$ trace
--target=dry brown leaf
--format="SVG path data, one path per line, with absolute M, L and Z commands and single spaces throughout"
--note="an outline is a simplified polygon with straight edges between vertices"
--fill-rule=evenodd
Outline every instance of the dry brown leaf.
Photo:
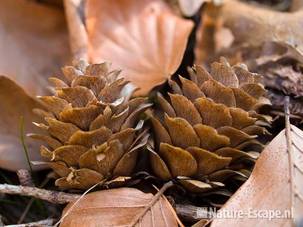
M 104 0 L 86 0 L 86 6 L 85 21 L 87 32 L 88 60 L 93 63 L 108 61 L 113 63 L 113 67 L 123 69 L 121 76 L 129 80 L 139 87 L 138 95 L 146 94 L 150 89 L 164 81 L 176 71 L 180 64 L 186 47 L 187 40 L 193 26 L 191 21 L 177 17 L 167 5 L 162 0 L 141 0 L 143 1 L 127 0 L 108 1 Z M 82 26 L 73 22 L 73 15 L 67 18 L 71 27 Z M 80 44 L 74 48 L 83 48 L 82 42 L 74 40 Z M 86 57 L 85 53 L 81 53 L 83 57 Z M 81 34 L 80 39 L 85 40 Z M 72 51 L 76 53 L 77 49 Z M 82 7 L 78 6 L 78 9 Z M 80 17 L 76 15 L 74 17 Z
M 249 212 L 250 208 L 253 211 L 260 211 L 264 210 L 273 211 L 280 210 L 281 212 L 290 211 L 293 207 L 294 217 L 296 221 L 301 218 L 303 213 L 303 176 L 302 172 L 303 168 L 303 155 L 302 151 L 303 145 L 303 131 L 292 125 L 290 125 L 291 132 L 289 138 L 286 134 L 287 130 L 283 130 L 265 149 L 262 153 L 256 164 L 251 176 L 248 180 L 234 195 L 224 206 L 221 210 L 222 212 L 229 211 L 238 211 Z M 246 215 L 244 218 L 226 219 L 215 219 L 211 226 L 214 227 L 245 226 L 249 227 L 262 226 L 272 227 L 281 226 L 291 226 L 291 219 L 283 218 L 274 218 L 270 220 L 267 218 L 250 218 Z M 290 178 L 289 151 L 292 150 L 293 162 L 293 177 Z M 293 191 L 290 181 L 293 181 Z M 290 149 L 288 147 L 288 140 L 290 143 Z M 292 197 L 294 202 L 292 203 Z
M 47 89 L 48 84 L 47 79 L 51 74 L 59 70 L 62 64 L 67 61 L 70 55 L 68 44 L 67 33 L 63 11 L 57 8 L 39 4 L 34 1 L 18 0 L 2 0 L 0 4 L 0 44 L 0 74 L 7 75 L 10 79 L 1 76 L 0 87 L 0 167 L 11 170 L 16 170 L 22 168 L 28 168 L 21 142 L 19 138 L 20 130 L 20 117 L 24 115 L 25 126 L 26 132 L 36 132 L 31 123 L 36 119 L 32 113 L 32 108 L 39 106 L 35 100 L 27 94 L 33 95 L 50 93 Z M 39 160 L 38 149 L 38 144 L 29 140 L 28 147 L 31 160 Z M 18 86 L 15 82 L 22 86 L 25 90 Z
M 19 0 L 0 0 L 0 7 L 0 74 L 7 75 L 14 80 L 26 90 L 29 94 L 45 94 L 47 90 L 47 78 L 55 72 L 59 71 L 60 67 L 67 61 L 70 55 L 68 41 L 68 36 L 65 23 L 63 11 L 54 7 L 50 7 L 46 5 L 36 3 L 35 1 Z
M 179 6 L 181 11 L 184 16 L 190 17 L 194 15 L 199 9 L 203 4 L 204 3 L 210 1 L 208 0 L 178 0 Z
M 202 16 L 202 22 L 198 30 L 197 35 L 198 42 L 195 52 L 197 58 L 197 62 L 200 63 L 204 61 L 216 51 L 221 51 L 225 48 L 239 46 L 258 46 L 269 41 L 283 42 L 296 47 L 301 51 L 303 50 L 303 34 L 302 30 L 303 10 L 298 7 L 295 12 L 281 12 L 275 11 L 258 6 L 254 4 L 249 4 L 236 0 L 225 0 L 221 6 L 216 6 L 208 4 Z
M 87 35 L 85 29 L 85 27 L 82 21 L 83 15 L 82 15 L 84 0 L 64 0 L 64 6 L 65 10 L 66 18 L 68 22 L 69 36 L 70 45 L 73 57 L 76 59 L 83 59 L 88 60 L 87 51 Z
M 29 96 L 24 90 L 7 77 L 0 76 L 0 168 L 2 168 L 14 171 L 23 168 L 29 168 L 21 143 L 20 136 L 20 117 L 24 116 L 25 128 L 25 132 L 37 132 L 37 128 L 32 125 L 32 123 L 37 117 L 32 113 L 32 109 L 40 106 L 37 101 Z M 39 144 L 35 141 L 31 141 L 31 139 L 27 139 L 26 142 L 31 160 L 40 160 L 39 149 Z
M 121 188 L 115 189 L 94 192 L 83 197 L 78 203 L 73 206 L 74 203 L 69 204 L 63 211 L 63 217 L 68 211 L 69 213 L 63 220 L 60 226 L 62 227 L 93 226 L 129 226 L 160 227 L 165 226 L 169 227 L 178 226 L 178 222 L 176 219 L 176 215 L 173 209 L 169 203 L 165 198 L 160 197 L 155 204 L 151 206 L 149 210 L 142 216 L 142 212 L 150 204 L 154 197 L 151 193 L 145 193 L 137 189 L 131 188 Z M 136 222 L 137 218 L 140 221 Z

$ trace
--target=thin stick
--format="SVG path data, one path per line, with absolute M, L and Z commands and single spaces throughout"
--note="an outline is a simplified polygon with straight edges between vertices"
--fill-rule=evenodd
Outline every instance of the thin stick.
M 22 115 L 20 118 L 20 138 L 23 148 L 24 152 L 26 156 L 26 159 L 28 163 L 31 173 L 33 172 L 32 166 L 30 160 L 26 144 L 25 145 L 24 132 L 24 118 Z
M 48 219 L 43 220 L 36 222 L 28 223 L 24 224 L 10 225 L 6 225 L 6 227 L 30 227 L 45 226 L 43 227 L 48 226 L 52 226 L 55 221 L 55 219 L 50 218 Z
M 0 184 L 0 193 L 13 194 L 15 194 L 25 196 L 31 196 L 40 199 L 56 204 L 65 204 L 73 201 L 79 198 L 81 196 L 77 194 L 75 194 L 67 193 L 42 189 L 34 187 L 24 186 L 19 186 L 7 184 Z
M 209 212 L 206 207 L 200 207 L 187 204 L 175 204 L 175 209 L 178 216 L 187 221 L 193 223 L 200 221 L 202 219 L 206 220 L 207 218 L 208 220 L 211 214 Z
M 290 116 L 289 103 L 290 101 L 288 96 L 286 96 L 285 99 L 284 107 L 285 117 L 286 138 L 287 142 L 287 148 L 289 159 L 288 158 L 289 164 L 289 175 L 290 187 L 291 205 L 292 211 L 294 208 L 295 196 L 294 173 L 294 169 L 293 162 L 294 164 L 293 153 L 292 144 L 291 133 Z M 295 221 L 296 220 L 292 219 L 292 226 L 295 226 Z
M 26 216 L 35 200 L 35 198 L 31 198 L 29 202 L 24 210 L 17 223 L 20 224 L 23 222 Z M 42 188 L 49 182 L 50 178 L 46 177 L 42 183 L 40 184 L 39 188 Z
M 26 169 L 19 169 L 17 172 L 17 173 L 19 180 L 20 184 L 23 186 L 34 186 L 33 180 L 32 179 L 31 172 Z
M 169 187 L 173 186 L 173 182 L 171 181 L 170 181 L 163 185 L 163 186 L 152 199 L 151 201 L 144 209 L 134 220 L 130 225 L 132 227 L 136 226 L 136 225 L 144 216 L 151 208 L 160 198 L 163 194 Z
M 4 226 L 4 224 L 2 220 L 3 218 L 0 214 L 0 226 Z

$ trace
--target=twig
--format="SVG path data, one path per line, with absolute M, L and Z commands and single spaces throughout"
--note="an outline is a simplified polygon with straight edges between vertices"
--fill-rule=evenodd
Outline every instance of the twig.
M 29 202 L 23 212 L 18 221 L 18 224 L 21 224 L 24 220 L 31 207 L 35 200 L 35 198 L 31 198 Z M 50 178 L 48 177 L 46 177 L 44 181 L 40 184 L 39 188 L 42 188 L 48 183 Z
M 171 181 L 170 181 L 163 185 L 163 186 L 152 199 L 151 201 L 144 209 L 134 220 L 130 225 L 130 227 L 133 227 L 137 225 L 137 224 L 151 208 L 160 198 L 163 194 L 169 187 L 173 186 L 173 182 Z
M 77 200 L 80 196 L 81 195 L 54 191 L 47 190 L 34 187 L 25 186 L 21 186 L 6 184 L 0 184 L 0 193 L 12 194 L 16 194 L 26 196 L 31 196 L 40 199 L 45 200 L 52 203 L 59 204 L 64 204 Z
M 176 212 L 181 219 L 191 223 L 194 223 L 203 219 L 205 220 L 210 218 L 211 217 L 209 212 L 206 207 L 199 207 L 187 204 L 175 204 L 175 208 Z
M 48 226 L 52 226 L 55 221 L 55 219 L 50 218 L 48 219 L 43 220 L 36 222 L 28 223 L 24 224 L 10 225 L 6 225 L 6 227 L 39 227 L 39 226 L 43 227 Z
M 285 129 L 286 134 L 287 146 L 289 166 L 289 177 L 290 185 L 291 207 L 293 210 L 295 202 L 295 197 L 294 172 L 294 168 L 293 164 L 294 162 L 292 144 L 291 133 L 290 116 L 289 103 L 290 101 L 288 95 L 287 97 L 286 95 L 284 104 L 285 120 L 285 125 L 286 131 Z M 292 221 L 292 226 L 295 226 L 295 222 L 293 218 Z
M 31 173 L 26 169 L 21 169 L 17 171 L 17 176 L 18 174 L 19 181 L 22 186 L 34 186 L 33 179 L 32 181 Z
M 3 218 L 0 214 L 0 226 L 4 226 L 3 219 L 2 221 Z
M 83 15 L 81 14 L 84 14 L 83 9 L 84 0 L 64 0 L 65 16 L 66 14 L 67 23 L 70 36 L 70 40 L 71 50 L 74 58 L 77 59 L 81 59 L 88 60 L 87 50 L 87 46 L 88 40 L 87 34 L 83 21 Z

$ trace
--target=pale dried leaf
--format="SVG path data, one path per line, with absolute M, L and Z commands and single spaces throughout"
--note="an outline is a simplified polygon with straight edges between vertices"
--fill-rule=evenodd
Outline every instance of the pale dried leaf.
M 25 169 L 29 168 L 27 163 L 25 154 L 22 147 L 20 139 L 20 117 L 23 116 L 25 125 L 25 133 L 33 132 L 37 133 L 39 132 L 38 128 L 33 125 L 32 121 L 40 119 L 32 112 L 32 109 L 41 107 L 38 102 L 38 101 L 32 98 L 20 87 L 11 80 L 4 76 L 0 76 L 0 168 L 2 168 L 14 171 L 25 168 Z M 31 160 L 40 160 L 41 158 L 39 154 L 39 144 L 31 139 L 27 139 L 26 142 Z
M 193 25 L 191 21 L 183 19 L 175 15 L 168 6 L 163 1 L 157 0 L 140 0 L 142 1 L 128 0 L 111 1 L 103 0 L 87 0 L 85 10 L 85 22 L 87 34 L 87 39 L 88 59 L 92 62 L 98 62 L 107 61 L 112 62 L 114 67 L 124 69 L 120 75 L 131 81 L 141 89 L 136 94 L 145 94 L 153 88 L 154 86 L 163 82 L 176 71 L 180 64 L 184 53 L 188 37 Z M 70 27 L 81 26 L 74 22 L 72 18 L 76 17 L 76 21 L 80 15 L 72 17 L 69 13 L 68 20 Z M 80 44 L 80 48 L 84 49 L 80 39 Z M 71 32 L 78 29 L 72 28 Z M 84 40 L 82 36 L 78 38 Z M 80 54 L 83 51 L 79 50 Z
M 150 205 L 154 196 L 150 193 L 145 193 L 137 189 L 131 188 L 121 188 L 117 189 L 94 192 L 84 196 L 79 203 L 75 204 L 71 203 L 63 210 L 63 215 L 68 212 L 68 214 L 63 220 L 60 226 L 63 227 L 81 227 L 85 222 L 85 226 L 134 226 L 155 227 L 157 226 L 170 227 L 179 226 L 173 209 L 169 203 L 165 198 L 161 197 L 157 200 L 155 204 L 151 205 L 150 209 L 139 220 L 137 224 L 135 220 L 141 215 L 143 210 Z
M 255 167 L 249 179 L 222 208 L 222 212 L 229 210 L 237 210 L 248 211 L 249 209 L 260 210 L 279 210 L 282 212 L 291 210 L 291 192 L 288 149 L 287 146 L 286 130 L 283 130 L 264 150 L 256 163 Z M 302 151 L 303 143 L 303 132 L 299 129 L 292 125 L 291 128 L 291 138 L 294 161 L 294 178 L 292 178 L 295 186 L 294 217 L 297 220 L 302 217 L 303 209 L 303 202 L 302 198 L 303 192 L 303 177 L 302 173 L 303 167 L 302 163 L 303 157 Z M 291 219 L 283 218 L 274 218 L 270 220 L 267 218 L 253 218 L 243 217 L 245 218 L 229 219 L 215 219 L 211 226 L 213 227 L 246 226 L 250 227 L 259 226 L 267 226 L 271 227 L 282 226 L 291 226 Z
M 181 11 L 184 16 L 190 17 L 194 15 L 197 12 L 204 2 L 205 2 L 209 0 L 178 0 L 179 6 Z
M 242 47 L 250 47 L 250 48 L 262 45 L 264 43 L 274 41 L 288 44 L 295 47 L 302 52 L 303 50 L 303 39 L 302 26 L 303 12 L 302 7 L 290 12 L 281 12 L 266 8 L 256 4 L 248 4 L 242 1 L 236 0 L 225 0 L 221 6 L 216 6 L 213 4 L 207 4 L 202 16 L 202 22 L 197 31 L 197 43 L 195 51 L 197 63 L 200 63 L 217 53 L 223 51 L 234 50 L 232 58 L 237 61 L 242 57 L 237 48 Z
M 2 0 L 0 3 L 0 40 L 1 44 L 0 49 L 0 74 L 7 75 L 14 80 L 26 90 L 30 94 L 39 95 L 48 93 L 47 88 L 48 83 L 47 78 L 54 73 L 59 72 L 60 68 L 65 62 L 69 60 L 70 54 L 68 42 L 68 35 L 63 10 L 53 7 L 49 7 L 42 4 L 38 4 L 34 1 L 18 0 Z

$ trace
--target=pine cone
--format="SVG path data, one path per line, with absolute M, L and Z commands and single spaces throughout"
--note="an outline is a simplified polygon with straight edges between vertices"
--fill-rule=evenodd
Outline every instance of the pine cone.
M 250 73 L 244 65 L 230 66 L 223 57 L 220 63 L 216 62 L 212 64 L 210 74 L 203 68 L 195 66 L 189 70 L 190 80 L 180 76 L 179 83 L 173 80 L 168 81 L 172 91 L 167 98 L 158 93 L 155 110 L 149 114 L 154 133 L 155 143 L 149 146 L 151 166 L 154 174 L 163 180 L 177 179 L 184 187 L 193 192 L 204 192 L 224 185 L 225 181 L 231 178 L 245 180 L 249 175 L 258 152 L 264 146 L 256 139 L 257 135 L 262 135 L 268 133 L 264 126 L 269 125 L 270 117 L 257 113 L 258 109 L 270 101 L 263 97 L 266 91 L 260 82 L 261 77 L 256 74 Z
M 131 94 L 135 90 L 130 88 L 129 83 L 123 79 L 118 79 L 119 70 L 109 71 L 109 65 L 106 63 L 88 65 L 81 61 L 76 67 L 68 66 L 63 67 L 63 73 L 66 79 L 65 82 L 57 78 L 50 78 L 50 80 L 55 86 L 55 95 L 39 97 L 41 101 L 47 110 L 36 109 L 35 112 L 44 117 L 46 123 L 35 124 L 39 127 L 47 131 L 48 135 L 31 135 L 31 137 L 42 140 L 48 144 L 49 148 L 42 146 L 40 151 L 42 156 L 49 160 L 49 164 L 54 171 L 60 178 L 56 180 L 56 185 L 61 188 L 86 189 L 99 182 L 109 180 L 114 177 L 123 176 L 129 176 L 135 168 L 139 149 L 146 144 L 148 136 L 147 132 L 142 129 L 143 121 L 139 121 L 139 115 L 151 105 L 146 103 L 146 98 L 140 98 L 130 99 Z

